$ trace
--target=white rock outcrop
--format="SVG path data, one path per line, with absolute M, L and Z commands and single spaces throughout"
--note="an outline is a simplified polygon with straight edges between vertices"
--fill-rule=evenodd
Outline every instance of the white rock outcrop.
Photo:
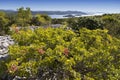
M 8 56 L 8 48 L 9 46 L 14 44 L 14 40 L 9 36 L 0 36 L 0 59 L 5 58 Z

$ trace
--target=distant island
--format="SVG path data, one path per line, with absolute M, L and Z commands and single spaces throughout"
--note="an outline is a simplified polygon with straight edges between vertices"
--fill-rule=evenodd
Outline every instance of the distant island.
M 76 16 L 69 14 L 62 17 L 71 17 L 71 18 Z

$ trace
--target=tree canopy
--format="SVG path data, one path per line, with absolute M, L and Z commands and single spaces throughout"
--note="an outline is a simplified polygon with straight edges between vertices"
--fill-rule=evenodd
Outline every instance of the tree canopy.
M 20 26 L 24 27 L 29 25 L 30 21 L 30 20 L 32 17 L 31 11 L 30 8 L 23 9 L 25 8 L 23 7 L 22 7 L 18 9 L 17 16 L 17 24 Z

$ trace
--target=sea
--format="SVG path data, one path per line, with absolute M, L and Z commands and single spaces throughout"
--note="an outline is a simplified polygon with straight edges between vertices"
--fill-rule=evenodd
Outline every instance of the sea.
M 71 14 L 76 17 L 80 17 L 91 16 L 96 16 L 103 15 L 103 13 L 97 13 L 93 14 L 90 14 L 77 16 L 75 14 Z M 48 15 L 53 19 L 57 18 L 56 19 L 69 18 L 67 17 L 63 17 L 66 15 L 58 15 L 54 14 L 56 15 Z

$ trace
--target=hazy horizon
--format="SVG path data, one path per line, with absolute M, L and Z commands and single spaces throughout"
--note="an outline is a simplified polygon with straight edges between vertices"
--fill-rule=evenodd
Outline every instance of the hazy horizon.
M 0 9 L 9 10 L 16 10 L 21 7 L 30 7 L 32 11 L 75 11 L 90 12 L 98 12 L 113 13 L 120 13 L 120 1 L 118 0 L 98 0 L 100 1 L 96 0 L 58 0 L 60 1 L 54 0 L 46 0 L 42 1 L 36 0 L 37 1 L 33 0 L 11 0 L 13 1 L 7 0 L 1 0 L 0 3 Z

